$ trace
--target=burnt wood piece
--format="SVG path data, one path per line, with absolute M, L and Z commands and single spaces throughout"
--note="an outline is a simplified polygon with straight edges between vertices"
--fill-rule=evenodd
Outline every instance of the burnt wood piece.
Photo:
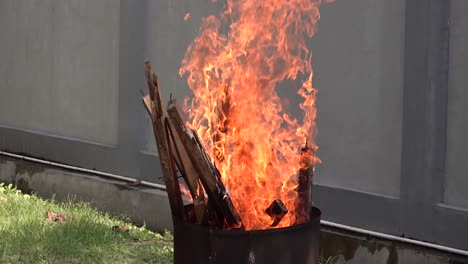
M 178 163 L 182 170 L 181 173 L 186 183 L 191 195 L 193 199 L 194 208 L 198 224 L 207 224 L 207 211 L 205 195 L 198 174 L 195 169 L 189 156 L 183 145 L 178 133 L 174 132 L 176 131 L 171 121 L 169 119 L 169 130 L 174 147 L 173 147 L 176 151 L 175 157 Z M 169 105 L 175 104 L 179 109 L 180 107 L 177 100 L 170 100 Z M 183 122 L 185 125 L 185 121 L 183 118 Z
M 207 192 L 209 200 L 213 201 L 213 204 L 218 214 L 222 215 L 225 219 L 229 227 L 233 227 L 235 228 L 241 226 L 241 220 L 224 185 L 221 180 L 221 176 L 217 168 L 213 164 L 204 150 L 196 132 L 188 129 L 185 125 L 182 118 L 183 114 L 174 103 L 168 106 L 168 113 L 176 131 L 178 133 L 182 143 L 188 153 L 194 167 L 197 172 L 205 190 Z
M 177 179 L 176 171 L 170 153 L 170 144 L 168 140 L 164 114 L 158 82 L 156 74 L 151 72 L 151 68 L 150 61 L 145 61 L 144 66 L 149 94 L 143 98 L 143 102 L 146 109 L 151 118 L 154 133 L 164 179 L 172 213 L 176 217 L 183 219 L 185 218 L 184 209 L 180 189 L 179 183 Z
M 280 199 L 277 199 L 272 202 L 272 203 L 266 210 L 265 212 L 273 219 L 273 223 L 271 225 L 272 227 L 277 226 L 282 219 L 288 212 L 288 210 Z
M 308 221 L 310 213 L 309 211 L 311 207 L 311 187 L 313 172 L 313 159 L 314 155 L 312 149 L 308 147 L 307 140 L 305 146 L 301 150 L 300 166 L 298 178 L 298 185 L 297 190 L 298 196 L 296 200 L 296 208 L 295 212 L 296 219 L 295 223 L 298 224 L 303 223 Z

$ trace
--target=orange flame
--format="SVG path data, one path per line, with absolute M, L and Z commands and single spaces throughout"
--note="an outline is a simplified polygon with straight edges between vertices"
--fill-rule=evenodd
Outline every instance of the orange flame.
M 190 102 L 186 100 L 185 110 L 189 113 L 191 123 L 187 125 L 196 130 L 221 173 L 223 181 L 230 191 L 233 201 L 247 230 L 271 228 L 272 219 L 264 212 L 275 199 L 282 199 L 289 212 L 276 227 L 290 226 L 295 223 L 295 200 L 297 196 L 296 188 L 298 184 L 297 175 L 301 165 L 301 157 L 299 151 L 307 141 L 314 154 L 317 147 L 315 143 L 316 92 L 312 84 L 312 73 L 311 52 L 306 44 L 306 37 L 311 38 L 316 33 L 316 25 L 320 17 L 319 7 L 323 0 L 227 0 L 226 6 L 220 17 L 210 16 L 203 19 L 200 34 L 189 47 L 184 58 L 179 72 L 181 76 L 187 74 L 187 82 L 195 96 Z M 305 79 L 297 92 L 304 100 L 299 106 L 303 111 L 303 121 L 301 122 L 284 112 L 282 102 L 275 89 L 277 84 L 285 80 L 293 80 L 297 78 Z M 311 162 L 316 164 L 320 160 L 314 155 Z M 224 32 L 229 24 L 228 32 Z

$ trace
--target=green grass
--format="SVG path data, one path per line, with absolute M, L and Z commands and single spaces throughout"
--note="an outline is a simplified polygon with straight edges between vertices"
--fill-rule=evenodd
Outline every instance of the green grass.
M 88 204 L 70 201 L 61 203 L 51 200 L 43 200 L 34 195 L 23 194 L 11 186 L 0 183 L 0 263 L 172 263 L 173 251 L 172 237 L 169 233 L 163 235 L 149 231 L 143 227 L 138 227 L 128 224 L 124 220 L 111 217 L 92 208 Z M 66 213 L 66 220 L 60 223 L 47 221 L 46 215 L 47 211 Z M 112 230 L 112 226 L 128 227 L 128 232 Z
M 319 263 L 322 264 L 334 264 L 336 262 L 336 258 L 334 257 L 327 257 L 323 256 L 323 253 L 319 258 Z

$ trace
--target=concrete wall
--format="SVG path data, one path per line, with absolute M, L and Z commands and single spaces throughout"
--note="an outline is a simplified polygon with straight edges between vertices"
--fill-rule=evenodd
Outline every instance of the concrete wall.
M 119 3 L 111 0 L 35 1 L 27 1 L 5 0 L 0 2 L 0 31 L 2 35 L 0 47 L 0 85 L 1 89 L 0 110 L 0 125 L 15 127 L 112 145 L 117 143 L 118 62 L 119 20 Z
M 323 7 L 318 33 L 312 44 L 314 55 L 315 85 L 319 91 L 317 104 L 319 133 L 318 137 L 319 153 L 323 164 L 318 167 L 316 181 L 320 184 L 394 196 L 398 196 L 400 188 L 400 171 L 402 127 L 403 81 L 405 14 L 405 1 L 366 0 L 356 1 L 337 1 L 333 4 Z
M 445 202 L 452 205 L 462 207 L 468 209 L 468 162 L 465 161 L 468 156 L 468 86 L 468 16 L 466 16 L 466 10 L 468 10 L 468 2 L 461 0 L 452 0 L 451 17 L 450 56 L 449 95 L 448 111 L 447 162 L 447 174 L 445 190 Z
M 467 229 L 468 205 L 465 157 L 468 142 L 464 136 L 468 131 L 465 104 L 467 81 L 466 35 L 468 26 L 463 12 L 468 7 L 465 0 L 444 1 L 440 0 L 395 1 L 377 0 L 339 1 L 323 6 L 318 35 L 309 43 L 314 53 L 315 85 L 319 91 L 318 100 L 319 154 L 323 162 L 316 170 L 314 200 L 323 210 L 324 219 L 354 226 L 468 249 L 468 239 L 456 235 Z M 20 1 L 0 0 L 0 28 L 3 35 L 0 46 L 0 74 L 0 149 L 78 166 L 161 183 L 159 165 L 149 122 L 141 103 L 140 91 L 146 91 L 142 67 L 144 59 L 151 59 L 154 69 L 158 72 L 165 102 L 170 93 L 179 98 L 189 94 L 185 81 L 177 75 L 180 62 L 189 43 L 197 35 L 201 17 L 220 11 L 224 1 L 146 0 L 142 1 L 120 0 Z M 296 104 L 293 88 L 283 95 L 290 97 L 292 105 Z M 188 11 L 192 18 L 185 22 L 183 18 Z

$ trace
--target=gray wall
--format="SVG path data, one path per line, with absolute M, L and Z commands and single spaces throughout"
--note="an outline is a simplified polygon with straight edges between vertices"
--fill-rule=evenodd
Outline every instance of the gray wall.
M 449 100 L 448 109 L 447 144 L 447 174 L 445 190 L 445 200 L 448 204 L 464 208 L 468 208 L 468 163 L 466 160 L 468 157 L 468 48 L 468 16 L 465 14 L 468 9 L 468 1 L 459 0 L 457 1 L 452 1 L 451 16 L 450 57 L 450 65 L 448 100 Z
M 117 126 L 119 18 L 119 4 L 112 0 L 88 1 L 75 0 L 71 1 L 27 1 L 1 0 L 0 5 L 0 31 L 2 35 L 0 54 L 0 85 L 1 89 L 0 124 L 6 126 L 37 131 L 111 145 L 117 143 Z
M 468 154 L 468 124 L 466 103 L 468 82 L 468 21 L 464 13 L 468 6 L 465 0 L 393 0 L 338 0 L 334 3 L 323 6 L 319 32 L 309 43 L 314 53 L 314 84 L 319 90 L 318 99 L 319 155 L 324 162 L 316 168 L 314 201 L 323 209 L 324 219 L 367 229 L 468 249 L 468 237 L 458 235 L 468 231 L 468 178 L 464 175 L 468 168 L 464 159 Z M 219 12 L 223 1 L 214 4 L 209 0 L 185 1 L 180 0 L 142 1 L 81 0 L 67 1 L 0 0 L 0 28 L 3 35 L 0 44 L 0 124 L 0 149 L 97 170 L 158 182 L 161 176 L 149 121 L 141 104 L 140 90 L 146 91 L 142 67 L 144 59 L 151 59 L 154 69 L 158 72 L 165 100 L 171 94 L 180 98 L 190 94 L 185 81 L 178 76 L 178 68 L 188 44 L 197 34 L 201 17 Z M 189 22 L 182 19 L 187 12 L 192 13 Z M 283 94 L 295 102 L 293 92 Z
M 314 54 L 315 86 L 319 89 L 318 102 L 318 117 L 320 157 L 323 162 L 317 173 L 316 182 L 324 185 L 352 189 L 398 197 L 400 189 L 400 159 L 402 135 L 402 109 L 404 50 L 405 0 L 388 1 L 384 0 L 356 0 L 354 1 L 338 1 L 334 4 L 325 6 L 322 10 L 319 32 L 312 44 Z

